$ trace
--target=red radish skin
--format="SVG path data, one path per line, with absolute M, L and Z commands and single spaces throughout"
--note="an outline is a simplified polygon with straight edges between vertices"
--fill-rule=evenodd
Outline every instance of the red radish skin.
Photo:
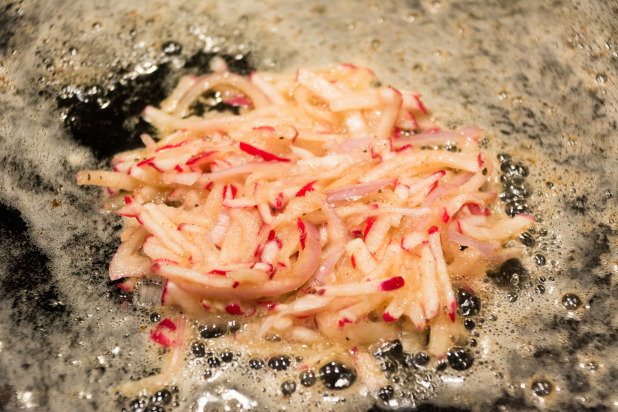
M 160 344 L 166 347 L 170 347 L 176 342 L 163 334 L 154 330 L 150 332 L 150 338 L 156 343 Z
M 420 99 L 421 95 L 413 95 L 413 97 L 415 100 L 421 112 L 426 115 L 428 114 L 428 112 L 424 105 L 421 101 Z
M 283 158 L 263 150 L 243 142 L 240 142 L 239 145 L 240 150 L 249 154 L 255 156 L 261 157 L 263 160 L 268 161 L 291 162 L 289 158 Z
M 155 150 L 156 153 L 176 148 L 180 147 L 188 143 L 189 141 L 190 140 L 186 140 L 175 144 L 171 144 L 160 147 Z
M 258 131 L 266 131 L 271 133 L 275 133 L 276 131 L 276 129 L 274 127 L 270 126 L 258 126 L 256 127 L 255 127 L 251 130 Z M 242 151 L 242 148 L 241 149 Z
M 227 274 L 227 272 L 223 270 L 212 270 L 208 273 L 213 274 L 214 274 L 222 276 L 226 276 Z
M 339 327 L 342 328 L 344 327 L 346 323 L 353 323 L 352 321 L 346 318 L 344 318 L 338 321 L 338 323 Z
M 376 221 L 376 219 L 375 217 L 371 217 L 367 219 L 363 236 L 363 241 L 366 241 L 366 239 L 371 229 L 374 225 Z
M 399 276 L 397 276 L 389 279 L 381 283 L 381 290 L 384 291 L 390 291 L 398 289 L 404 286 L 405 284 L 403 277 Z
M 359 69 L 358 68 L 356 65 L 349 63 L 340 63 L 339 65 L 340 67 L 355 70 Z
M 413 125 L 413 130 L 417 130 L 419 129 L 419 125 L 415 117 L 411 111 L 407 111 L 408 115 Z
M 159 323 L 160 328 L 161 327 L 165 327 L 173 331 L 174 330 L 176 330 L 176 324 L 173 322 L 168 318 L 167 318 L 163 320 Z
M 446 208 L 443 208 L 442 218 L 442 222 L 444 223 L 448 223 L 449 219 L 450 221 L 450 216 Z
M 231 315 L 240 316 L 244 315 L 244 313 L 241 308 L 239 304 L 235 303 L 232 303 L 227 305 L 225 309 L 227 313 Z
M 267 310 L 270 311 L 274 309 L 278 306 L 278 304 L 271 301 L 257 301 L 256 303 L 259 305 L 266 307 Z
M 132 287 L 131 287 L 127 285 L 123 282 L 119 283 L 115 285 L 120 289 L 124 291 L 132 291 Z
M 402 135 L 402 129 L 398 127 L 395 127 L 393 131 L 393 138 L 396 139 L 400 138 Z
M 165 306 L 166 299 L 168 290 L 168 286 L 169 280 L 165 280 L 167 281 L 165 282 L 161 297 L 161 305 L 164 306 Z
M 406 150 L 414 150 L 414 146 L 411 144 L 407 144 L 396 150 L 397 153 L 402 152 Z
M 226 104 L 236 106 L 243 106 L 247 107 L 252 106 L 253 103 L 248 99 L 244 97 L 235 97 L 237 98 L 228 99 L 223 102 Z
M 167 335 L 167 331 L 175 331 L 177 328 L 176 324 L 168 318 L 166 318 L 157 325 L 155 329 L 151 330 L 150 335 L 151 340 L 166 347 L 172 346 L 176 341 L 171 338 Z
M 209 157 L 215 153 L 217 152 L 215 151 L 204 151 L 206 152 L 201 152 L 193 156 L 188 160 L 187 160 L 185 164 L 190 166 L 191 165 L 198 164 L 208 160 Z
M 384 312 L 383 314 L 383 318 L 384 322 L 388 323 L 393 322 L 397 322 L 395 321 L 399 320 L 391 316 L 388 312 Z
M 223 193 L 223 197 L 225 200 L 228 195 L 229 194 L 233 200 L 236 197 L 238 190 L 234 185 L 226 185 L 222 193 Z M 228 193 L 228 188 L 229 188 L 229 192 Z
M 451 305 L 450 309 L 449 316 L 452 322 L 454 323 L 456 319 L 456 315 L 457 303 L 454 301 L 452 301 L 450 307 Z
M 313 186 L 317 181 L 312 181 L 304 186 L 297 192 L 295 196 L 298 197 L 304 197 L 306 194 L 307 193 L 315 190 Z
M 306 228 L 304 223 L 301 218 L 297 218 L 297 225 L 300 232 L 300 239 L 299 237 L 301 249 L 305 250 L 305 245 L 307 237 Z
M 481 207 L 479 204 L 475 203 L 467 203 L 466 205 L 470 212 L 474 215 L 480 215 L 491 216 L 491 211 L 485 207 Z
M 136 164 L 137 167 L 141 167 L 146 165 L 150 165 L 151 163 L 155 158 L 156 157 L 151 157 L 146 159 L 145 159 L 141 161 Z
M 281 240 L 277 237 L 276 237 L 274 229 L 269 232 L 268 238 L 268 242 L 272 241 L 276 242 L 277 245 L 280 250 L 282 248 L 282 244 Z M 306 239 L 306 235 L 305 233 L 305 237 Z M 304 231 L 304 226 L 303 229 Z M 300 226 L 299 227 L 300 229 Z
M 176 265 L 180 264 L 176 261 L 170 259 L 166 259 L 162 258 L 163 259 L 157 259 L 152 262 L 154 264 L 152 265 L 161 264 L 171 264 Z
M 438 186 L 438 182 L 434 182 L 429 189 L 426 196 L 427 196 L 433 192 L 437 187 Z

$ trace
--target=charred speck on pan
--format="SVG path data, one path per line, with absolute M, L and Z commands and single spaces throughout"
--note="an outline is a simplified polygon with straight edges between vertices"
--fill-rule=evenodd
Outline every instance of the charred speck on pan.
M 544 138 L 549 129 L 543 118 L 544 114 L 537 114 L 528 107 L 517 107 L 512 110 L 505 110 L 504 108 L 494 105 L 487 106 L 496 116 L 496 129 L 506 136 L 517 135 L 525 136 L 537 144 L 542 147 L 548 140 Z
M 502 395 L 494 401 L 493 406 L 494 410 L 533 410 L 532 405 L 527 404 L 524 398 L 520 392 L 514 395 L 510 394 L 504 390 L 502 390 Z
M 574 354 L 575 352 L 585 348 L 592 348 L 597 350 L 601 350 L 618 345 L 618 334 L 616 331 L 608 330 L 601 332 L 591 329 L 592 324 L 582 324 L 582 321 L 556 316 L 554 316 L 553 328 L 562 330 L 567 332 L 567 346 L 569 353 Z
M 607 117 L 607 110 L 605 107 L 605 99 L 598 96 L 598 92 L 595 90 L 589 90 L 589 95 L 592 101 L 594 101 L 593 107 L 592 120 L 596 120 Z
M 0 387 L 0 410 L 8 410 L 8 405 L 12 398 L 15 392 L 12 386 L 8 384 L 4 384 L 4 385 Z
M 602 256 L 611 252 L 609 237 L 615 237 L 617 232 L 608 225 L 600 224 L 596 227 L 587 233 L 582 233 L 582 237 L 585 241 L 581 243 L 579 250 L 575 250 L 570 258 L 572 263 L 580 263 L 576 266 L 574 265 L 570 267 L 568 273 L 571 278 L 590 281 L 593 280 L 598 283 L 594 276 L 583 276 L 583 272 L 587 273 L 594 269 L 602 265 Z
M 87 281 L 93 285 L 104 283 L 109 280 L 108 269 L 111 261 L 117 249 L 116 243 L 94 243 L 92 238 L 84 234 L 77 234 L 63 245 L 63 249 L 74 250 L 83 249 L 87 255 L 90 266 L 88 275 L 86 276 L 82 273 L 75 273 L 83 281 Z M 120 291 L 118 288 L 111 289 L 116 293 Z
M 562 355 L 562 352 L 560 348 L 556 346 L 547 347 L 539 348 L 533 353 L 533 357 L 541 362 L 546 366 L 551 363 L 559 362 Z
M 0 54 L 6 54 L 9 48 L 12 37 L 16 34 L 20 16 L 18 12 L 19 6 L 14 2 L 10 2 L 0 7 Z
M 580 371 L 573 367 L 572 367 L 570 371 L 566 374 L 567 386 L 570 392 L 576 394 L 585 392 L 590 389 L 590 383 L 587 377 Z
M 21 159 L 22 153 L 12 152 L 14 153 L 4 153 L 0 158 L 0 171 L 11 174 L 17 177 L 17 183 L 22 190 L 26 188 L 31 188 L 35 193 L 51 192 L 55 189 L 51 184 L 30 165 L 26 163 Z
M 570 202 L 569 207 L 570 205 L 571 209 L 580 214 L 585 214 L 588 206 L 588 197 L 585 195 L 581 195 L 583 196 L 578 196 L 574 201 Z

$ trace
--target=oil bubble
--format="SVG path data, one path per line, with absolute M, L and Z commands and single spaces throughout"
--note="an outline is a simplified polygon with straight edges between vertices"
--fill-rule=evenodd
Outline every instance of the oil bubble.
M 552 392 L 553 386 L 549 381 L 542 379 L 533 382 L 531 388 L 536 396 L 544 397 L 548 395 Z
M 600 84 L 604 84 L 606 83 L 608 79 L 607 75 L 603 73 L 598 73 L 595 78 L 596 82 Z
M 317 379 L 315 374 L 314 372 L 309 370 L 310 371 L 306 371 L 302 372 L 299 378 L 300 382 L 303 386 L 309 387 L 314 385 L 315 384 Z
M 570 310 L 575 310 L 579 308 L 581 306 L 582 302 L 579 296 L 575 294 L 570 293 L 568 294 L 563 295 L 562 300 L 562 304 L 565 309 Z
M 458 347 L 452 347 L 447 353 L 447 359 L 449 366 L 453 369 L 460 371 L 465 370 L 471 367 L 474 362 L 474 358 L 470 350 L 464 348 Z
M 293 381 L 287 380 L 289 381 L 284 381 L 281 386 L 281 391 L 284 396 L 289 396 L 296 391 L 296 383 Z
M 333 361 L 327 364 L 320 369 L 320 379 L 327 388 L 333 390 L 339 390 L 348 388 L 356 381 L 356 374 L 353 370 L 338 362 Z
M 291 361 L 290 357 L 283 355 L 278 355 L 280 356 L 275 356 L 271 358 L 268 360 L 268 364 L 269 368 L 279 371 L 287 370 L 289 367 L 291 363 Z

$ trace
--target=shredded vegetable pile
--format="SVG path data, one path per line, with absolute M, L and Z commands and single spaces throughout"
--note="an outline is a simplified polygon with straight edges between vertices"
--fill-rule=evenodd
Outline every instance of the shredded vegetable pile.
M 119 154 L 112 159 L 113 171 L 82 171 L 77 174 L 77 183 L 107 187 L 108 197 L 105 207 L 122 216 L 125 224 L 120 246 L 110 265 L 111 280 L 126 279 L 119 286 L 129 291 L 144 277 L 163 282 L 162 306 L 178 306 L 183 313 L 175 323 L 167 319 L 151 332 L 154 340 L 167 346 L 181 345 L 185 314 L 198 317 L 217 312 L 255 319 L 254 330 L 259 338 L 273 333 L 285 340 L 306 343 L 327 340 L 336 344 L 361 345 L 431 329 L 428 351 L 441 357 L 445 353 L 458 318 L 455 288 L 475 285 L 487 269 L 521 253 L 521 248 L 504 246 L 534 222 L 530 215 L 505 216 L 493 187 L 498 182 L 491 157 L 479 151 L 480 128 L 464 127 L 454 131 L 441 130 L 432 120 L 417 94 L 380 85 L 371 70 L 344 63 L 318 72 L 301 67 L 292 75 L 253 72 L 248 79 L 230 72 L 222 61 L 215 60 L 210 75 L 184 77 L 159 109 L 148 105 L 142 117 L 157 129 L 157 139 L 143 134 L 144 148 Z

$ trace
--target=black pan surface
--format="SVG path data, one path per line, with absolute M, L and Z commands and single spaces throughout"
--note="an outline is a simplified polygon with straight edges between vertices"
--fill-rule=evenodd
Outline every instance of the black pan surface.
M 219 368 L 214 379 L 204 380 L 201 375 L 185 376 L 167 410 L 409 410 L 618 410 L 618 319 L 617 152 L 618 6 L 612 1 L 357 1 L 142 1 L 126 0 L 29 2 L 0 0 L 0 410 L 82 411 L 130 409 L 130 400 L 114 395 L 118 383 L 147 376 L 162 365 L 149 349 L 147 331 L 155 307 L 140 304 L 107 281 L 107 267 L 118 243 L 119 219 L 100 211 L 100 190 L 75 186 L 76 170 L 108 166 L 112 153 L 138 146 L 140 133 L 148 128 L 138 117 L 145 104 L 160 102 L 181 74 L 204 72 L 212 55 L 224 56 L 236 72 L 246 73 L 254 69 L 284 71 L 302 65 L 317 67 L 344 61 L 373 68 L 383 82 L 418 91 L 443 126 L 475 125 L 486 130 L 488 149 L 502 155 L 508 212 L 527 211 L 537 216 L 538 226 L 519 241 L 527 246 L 521 268 L 506 270 L 502 278 L 487 280 L 491 294 L 484 299 L 468 344 L 475 357 L 474 367 L 464 372 L 435 369 L 435 363 L 409 370 L 390 404 L 363 393 L 359 384 L 339 394 L 316 387 L 283 399 L 272 372 L 248 373 L 246 358 Z

